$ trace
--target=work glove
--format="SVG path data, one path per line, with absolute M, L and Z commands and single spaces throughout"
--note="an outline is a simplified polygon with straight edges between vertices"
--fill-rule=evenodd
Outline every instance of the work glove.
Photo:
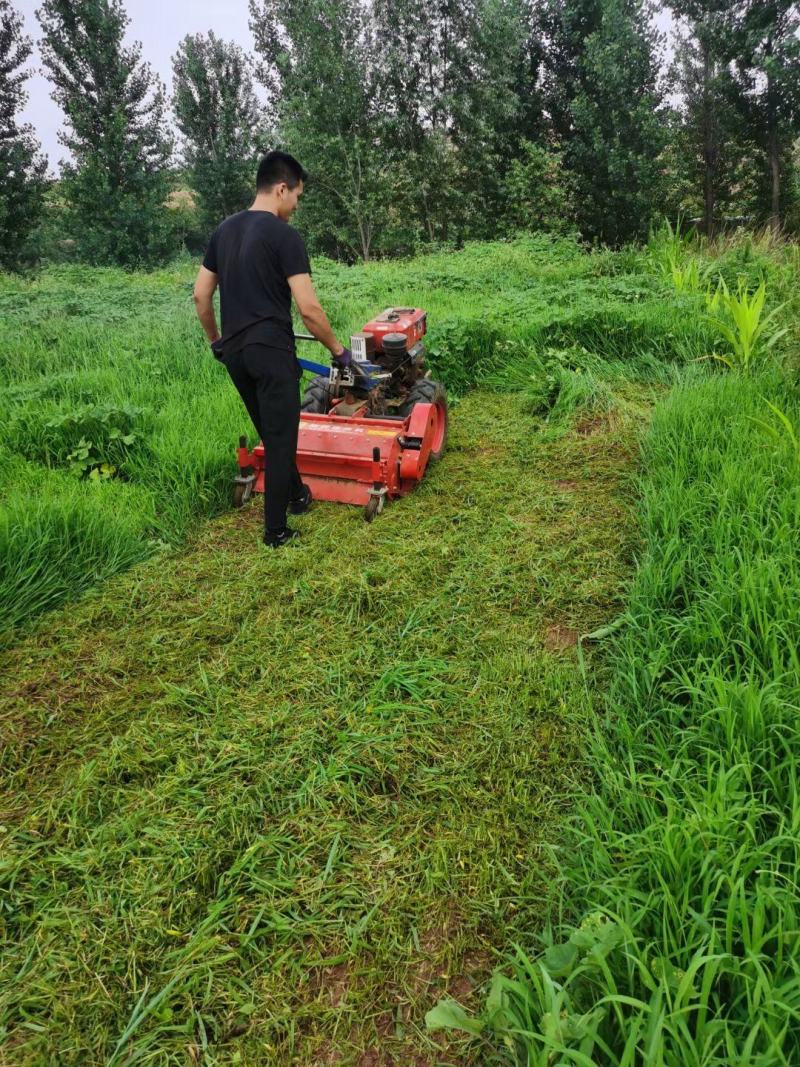
M 222 338 L 210 343 L 210 347 L 215 359 L 220 360 L 223 358 L 224 353 L 222 349 Z
M 332 362 L 340 368 L 345 368 L 350 366 L 352 361 L 352 353 L 350 349 L 344 348 L 342 352 L 337 356 L 332 356 Z

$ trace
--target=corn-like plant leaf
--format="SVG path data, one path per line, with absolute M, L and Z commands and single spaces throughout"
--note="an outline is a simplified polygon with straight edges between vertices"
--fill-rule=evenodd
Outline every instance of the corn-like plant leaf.
M 462 1031 L 479 1037 L 484 1028 L 484 1023 L 480 1020 L 469 1016 L 459 1003 L 452 1000 L 442 1000 L 426 1014 L 425 1019 L 426 1027 L 430 1030 L 437 1030 L 441 1029 Z

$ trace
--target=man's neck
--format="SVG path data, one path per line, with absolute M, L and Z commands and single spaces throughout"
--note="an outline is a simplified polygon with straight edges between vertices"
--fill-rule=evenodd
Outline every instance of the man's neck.
M 277 216 L 277 204 L 275 198 L 267 194 L 257 194 L 250 209 L 256 211 L 267 211 Z

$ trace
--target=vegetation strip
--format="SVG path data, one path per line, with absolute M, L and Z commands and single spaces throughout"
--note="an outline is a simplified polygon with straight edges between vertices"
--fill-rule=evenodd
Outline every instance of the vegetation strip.
M 8 686 L 1 705 L 5 799 L 2 1034 L 15 1062 L 198 1062 L 399 1063 L 634 1064 L 793 1064 L 797 1058 L 793 735 L 797 698 L 797 252 L 770 239 L 706 247 L 664 230 L 643 250 L 585 255 L 571 242 L 537 238 L 356 271 L 326 264 L 322 281 L 339 293 L 344 324 L 364 318 L 385 289 L 432 309 L 432 359 L 456 395 L 477 381 L 495 390 L 468 392 L 456 407 L 455 447 L 432 478 L 370 531 L 343 509 L 316 508 L 299 548 L 278 560 L 256 553 L 253 510 L 196 531 L 195 518 L 223 507 L 239 420 L 208 363 L 198 365 L 180 292 L 183 268 L 146 278 L 100 273 L 104 288 L 81 295 L 81 326 L 68 322 L 69 272 L 50 272 L 29 288 L 30 341 L 15 366 L 0 353 L 0 372 L 13 417 L 0 428 L 0 480 L 10 493 L 0 519 Z M 632 548 L 619 477 L 636 457 L 643 412 L 672 383 L 646 448 L 641 511 L 645 553 L 628 603 L 621 596 Z M 119 542 L 158 556 L 66 612 L 47 616 L 26 639 L 20 624 L 133 562 L 112 550 Z M 107 428 L 120 465 L 68 441 L 80 418 Z M 515 977 L 502 967 L 482 1012 L 474 994 L 499 951 L 519 943 Z M 611 680 L 584 763 L 589 683 L 597 694 Z M 437 997 L 428 1024 L 464 1030 L 480 1042 L 425 1036 L 420 1021 Z M 85 538 L 79 515 L 102 531 L 132 523 L 128 542 Z M 552 884 L 562 889 L 540 956 L 533 952 Z M 599 661 L 571 651 L 582 633 L 609 650 Z M 13 322 L 22 282 L 8 282 L 3 314 Z M 164 316 L 136 332 L 137 299 Z M 570 793 L 579 798 L 572 839 L 562 831 Z M 503 289 L 496 301 L 485 301 L 488 275 Z
M 800 458 L 796 433 L 800 401 L 781 375 L 686 381 L 658 408 L 646 446 L 641 511 L 646 549 L 612 654 L 613 684 L 589 754 L 595 785 L 573 819 L 574 847 L 561 851 L 564 899 L 542 955 L 532 958 L 520 950 L 512 978 L 499 973 L 481 1018 L 468 1018 L 458 1005 L 446 1001 L 429 1016 L 430 1025 L 462 1028 L 494 1039 L 521 1064 L 739 1065 L 794 1065 L 800 1058 L 798 831 L 800 827 L 797 780 L 800 691 L 800 559 L 797 548 Z

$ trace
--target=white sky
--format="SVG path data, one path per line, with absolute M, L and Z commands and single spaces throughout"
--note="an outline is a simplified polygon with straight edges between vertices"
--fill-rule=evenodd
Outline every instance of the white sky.
M 224 39 L 237 41 L 246 51 L 252 52 L 253 42 L 248 25 L 249 12 L 247 0 L 127 0 L 126 9 L 130 19 L 128 39 L 142 43 L 142 56 L 159 75 L 169 91 L 171 87 L 171 59 L 183 37 L 189 33 L 213 31 Z M 41 59 L 36 46 L 29 65 L 36 71 L 27 83 L 28 102 L 22 114 L 22 120 L 32 124 L 49 160 L 51 171 L 56 172 L 59 161 L 67 154 L 56 138 L 62 125 L 62 113 L 50 97 L 50 87 L 41 69 Z M 35 13 L 40 0 L 12 0 L 12 5 L 23 14 L 26 34 L 38 44 L 41 32 Z M 659 14 L 657 21 L 662 30 L 668 30 L 671 24 L 669 14 Z

